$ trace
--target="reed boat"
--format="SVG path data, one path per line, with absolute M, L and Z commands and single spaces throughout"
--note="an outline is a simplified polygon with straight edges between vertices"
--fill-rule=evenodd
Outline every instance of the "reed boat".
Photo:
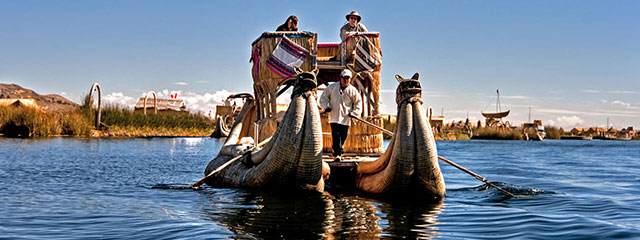
M 397 118 L 396 127 L 392 138 L 384 154 L 374 161 L 361 162 L 357 167 L 356 187 L 362 192 L 392 196 L 399 194 L 408 194 L 430 198 L 440 198 L 444 196 L 445 190 L 445 182 L 438 163 L 438 157 L 435 140 L 430 124 L 422 110 L 421 94 L 422 90 L 417 73 L 410 79 L 405 79 L 396 74 L 399 85 L 396 90 Z
M 409 80 L 396 75 L 399 84 L 396 94 L 398 107 L 396 128 L 388 147 L 384 147 L 382 128 L 383 120 L 379 113 L 381 56 L 380 34 L 376 32 L 358 33 L 348 33 L 344 41 L 339 43 L 317 43 L 317 34 L 310 32 L 264 32 L 252 45 L 251 57 L 254 97 L 246 102 L 230 130 L 229 135 L 219 153 L 205 168 L 205 175 L 222 169 L 206 180 L 207 185 L 241 187 L 260 189 L 313 189 L 319 191 L 345 189 L 376 196 L 392 196 L 398 193 L 406 193 L 440 199 L 444 194 L 444 180 L 437 161 L 437 153 L 432 130 L 422 110 L 421 88 L 417 73 Z M 327 114 L 320 114 L 316 99 L 325 86 L 340 80 L 339 73 L 344 69 L 350 69 L 354 74 L 351 84 L 359 90 L 363 99 L 363 115 L 352 121 L 344 147 L 345 153 L 344 160 L 337 162 L 330 156 L 332 149 L 331 132 Z M 288 108 L 282 108 L 278 103 L 286 100 L 284 93 L 292 92 Z
M 256 105 L 254 99 L 248 99 L 244 105 L 226 140 L 217 157 L 210 161 L 205 170 L 205 175 L 208 175 L 216 169 L 234 159 L 238 159 L 218 173 L 207 179 L 205 183 L 216 186 L 226 186 L 262 189 L 274 189 L 278 188 L 291 189 L 310 189 L 324 191 L 324 181 L 322 177 L 322 142 L 320 116 L 314 91 L 316 87 L 315 75 L 308 73 L 302 73 L 297 79 L 291 99 L 291 103 L 284 116 L 283 120 L 278 126 L 273 135 L 269 137 L 263 147 L 250 149 L 251 144 L 242 141 L 244 137 L 251 128 L 256 116 L 255 111 Z

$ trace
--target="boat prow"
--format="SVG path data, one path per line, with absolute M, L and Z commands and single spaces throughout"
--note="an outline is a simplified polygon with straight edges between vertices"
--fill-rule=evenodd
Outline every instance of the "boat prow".
M 322 157 L 322 133 L 320 121 L 320 116 L 315 95 L 315 74 L 303 73 L 298 76 L 291 103 L 283 119 L 268 142 L 262 148 L 246 150 L 249 145 L 242 143 L 241 133 L 254 122 L 255 115 L 250 114 L 255 112 L 254 101 L 247 101 L 230 132 L 229 136 L 217 157 L 210 161 L 205 170 L 205 176 L 233 159 L 240 158 L 206 180 L 208 185 L 263 189 L 278 189 L 282 190 L 297 189 L 311 189 L 319 191 L 324 191 L 323 169 L 329 169 L 323 166 Z
M 481 112 L 482 115 L 487 118 L 503 118 L 509 115 L 510 111 L 511 110 L 507 110 L 507 111 L 493 113 L 489 113 Z
M 444 178 L 439 166 L 435 139 L 430 125 L 422 111 L 421 88 L 417 73 L 410 79 L 404 79 L 396 74 L 396 77 L 400 83 L 396 93 L 396 101 L 398 105 L 396 128 L 388 147 L 382 156 L 373 162 L 363 162 L 358 165 L 357 170 L 356 185 L 359 190 L 370 194 L 386 196 L 391 196 L 399 194 L 409 194 L 416 197 L 422 197 L 436 199 L 440 199 L 444 196 L 445 190 Z

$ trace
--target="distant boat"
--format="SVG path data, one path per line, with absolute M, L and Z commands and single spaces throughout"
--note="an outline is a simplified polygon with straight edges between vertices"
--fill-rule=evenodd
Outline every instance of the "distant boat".
M 509 115 L 510 111 L 510 110 L 505 111 L 501 111 L 499 89 L 496 90 L 497 95 L 496 102 L 496 112 L 492 113 L 489 113 L 482 111 L 481 112 L 482 115 L 487 118 L 503 118 Z
M 612 140 L 627 141 L 632 139 L 633 138 L 629 135 L 615 136 L 607 135 L 600 139 L 607 140 Z
M 487 118 L 503 118 L 507 116 L 510 112 L 510 110 L 508 110 L 503 112 L 489 113 L 481 112 L 482 115 Z
M 588 135 L 589 136 L 584 136 L 580 135 L 576 136 L 564 135 L 566 136 L 561 136 L 561 139 L 564 140 L 592 140 L 592 136 Z

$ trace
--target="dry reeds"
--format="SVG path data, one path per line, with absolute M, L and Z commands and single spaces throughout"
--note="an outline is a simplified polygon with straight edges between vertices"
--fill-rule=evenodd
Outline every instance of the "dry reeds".
M 30 108 L 22 107 L 13 107 L 0 107 L 0 132 L 6 136 L 11 137 L 43 137 L 63 135 L 80 136 L 88 136 L 89 132 L 92 127 L 84 113 L 79 110 L 73 110 L 61 112 L 47 112 Z
M 548 139 L 560 139 L 562 135 L 565 135 L 565 132 L 563 128 L 553 127 L 555 126 L 553 126 L 548 125 L 544 127 L 545 129 L 546 134 L 545 138 Z
M 351 153 L 380 153 L 384 151 L 383 144 L 383 135 L 381 131 L 358 121 L 351 121 L 351 125 L 349 128 L 348 136 L 344 145 L 344 151 Z M 327 116 L 323 114 L 321 121 L 323 133 L 323 152 L 332 152 L 332 147 L 331 128 Z M 362 119 L 378 126 L 382 126 L 383 118 L 379 116 L 369 116 Z
M 523 140 L 523 135 L 521 131 L 511 129 L 493 128 L 477 128 L 473 130 L 473 139 L 482 139 L 505 140 Z

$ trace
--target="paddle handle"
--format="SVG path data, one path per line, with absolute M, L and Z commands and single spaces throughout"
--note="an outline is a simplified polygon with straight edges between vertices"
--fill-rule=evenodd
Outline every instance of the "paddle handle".
M 248 153 L 254 150 L 259 147 L 263 146 L 265 144 L 270 140 L 271 140 L 271 136 L 255 146 L 244 153 L 231 159 L 217 168 L 213 171 L 207 175 L 191 185 L 188 187 L 193 189 L 197 188 L 203 184 L 208 178 L 219 172 L 231 164 L 244 156 Z

